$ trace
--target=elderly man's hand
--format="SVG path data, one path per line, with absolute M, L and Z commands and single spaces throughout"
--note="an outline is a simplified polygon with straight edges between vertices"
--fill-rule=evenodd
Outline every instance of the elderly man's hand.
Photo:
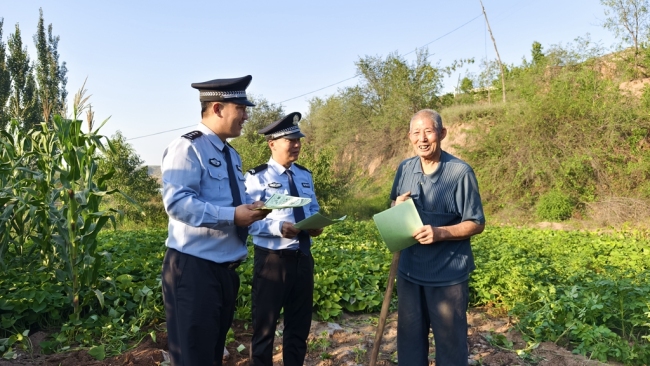
M 425 225 L 414 232 L 413 237 L 421 244 L 431 244 L 435 242 L 437 238 L 436 237 L 436 233 L 435 228 L 430 225 Z
M 410 196 L 411 192 L 410 191 L 398 196 L 397 196 L 394 202 L 394 205 L 397 205 L 411 199 Z
M 294 227 L 294 224 L 290 222 L 285 221 L 281 223 L 283 224 L 281 229 L 282 237 L 286 238 L 291 239 L 296 237 L 300 231 L 300 230 Z
M 323 228 L 319 228 L 321 229 L 312 229 L 306 230 L 308 234 L 312 237 L 315 237 L 321 235 L 323 231 Z

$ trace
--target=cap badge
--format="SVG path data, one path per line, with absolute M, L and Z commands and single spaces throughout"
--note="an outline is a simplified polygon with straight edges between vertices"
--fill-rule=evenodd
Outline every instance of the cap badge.
M 298 125 L 298 123 L 300 119 L 298 115 L 295 115 L 293 118 L 293 125 Z
M 302 186 L 305 188 L 310 188 L 310 187 L 309 183 L 302 183 Z
M 283 185 L 280 183 L 276 182 L 272 182 L 268 184 L 268 187 L 273 188 L 279 188 Z
M 212 158 L 210 159 L 209 160 L 209 164 L 214 166 L 216 167 L 220 167 L 222 163 L 218 160 L 216 158 Z

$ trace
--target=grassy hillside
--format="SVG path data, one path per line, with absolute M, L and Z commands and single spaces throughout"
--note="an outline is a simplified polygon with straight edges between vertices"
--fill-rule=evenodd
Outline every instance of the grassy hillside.
M 376 64 L 373 73 L 361 67 L 369 62 L 363 59 L 357 64 L 364 78 L 359 86 L 345 89 L 325 100 L 314 99 L 304 126 L 315 152 L 327 148 L 336 150 L 332 174 L 344 178 L 346 199 L 337 208 L 339 212 L 366 218 L 386 207 L 395 169 L 400 161 L 412 155 L 407 138 L 408 122 L 413 112 L 425 107 L 440 110 L 449 133 L 443 148 L 467 160 L 477 173 L 486 211 L 494 219 L 508 221 L 560 221 L 570 219 L 597 219 L 601 225 L 644 221 L 650 212 L 650 94 L 643 85 L 644 68 L 631 73 L 629 59 L 623 54 L 595 57 L 596 51 L 554 47 L 534 62 L 508 66 L 506 75 L 507 103 L 500 102 L 500 83 L 495 83 L 490 99 L 485 88 L 469 90 L 457 96 L 440 96 L 439 79 L 443 71 L 421 60 L 412 64 L 391 55 L 384 60 L 372 59 Z M 415 98 L 418 93 L 429 97 Z M 426 70 L 430 71 L 429 78 L 424 77 Z

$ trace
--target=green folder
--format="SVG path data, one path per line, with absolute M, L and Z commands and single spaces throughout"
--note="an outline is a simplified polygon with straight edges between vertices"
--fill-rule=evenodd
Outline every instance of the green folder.
M 412 236 L 415 231 L 423 226 L 423 224 L 412 199 L 410 199 L 402 203 L 394 206 L 373 216 L 373 219 L 381 235 L 389 250 L 394 253 L 418 243 Z
M 344 220 L 347 216 L 344 216 L 338 219 L 330 219 L 324 216 L 319 213 L 315 213 L 315 214 L 295 224 L 294 223 L 294 227 L 301 230 L 320 229 L 325 227 L 339 222 Z

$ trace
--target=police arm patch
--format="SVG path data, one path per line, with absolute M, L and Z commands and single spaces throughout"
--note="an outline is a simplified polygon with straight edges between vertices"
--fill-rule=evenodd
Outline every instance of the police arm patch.
M 197 130 L 193 131 L 192 131 L 181 136 L 184 138 L 191 140 L 193 140 L 203 135 L 204 134 L 200 131 Z
M 248 170 L 248 174 L 249 173 L 253 175 L 254 175 L 258 173 L 267 169 L 268 165 L 269 164 L 263 164 L 259 166 Z

